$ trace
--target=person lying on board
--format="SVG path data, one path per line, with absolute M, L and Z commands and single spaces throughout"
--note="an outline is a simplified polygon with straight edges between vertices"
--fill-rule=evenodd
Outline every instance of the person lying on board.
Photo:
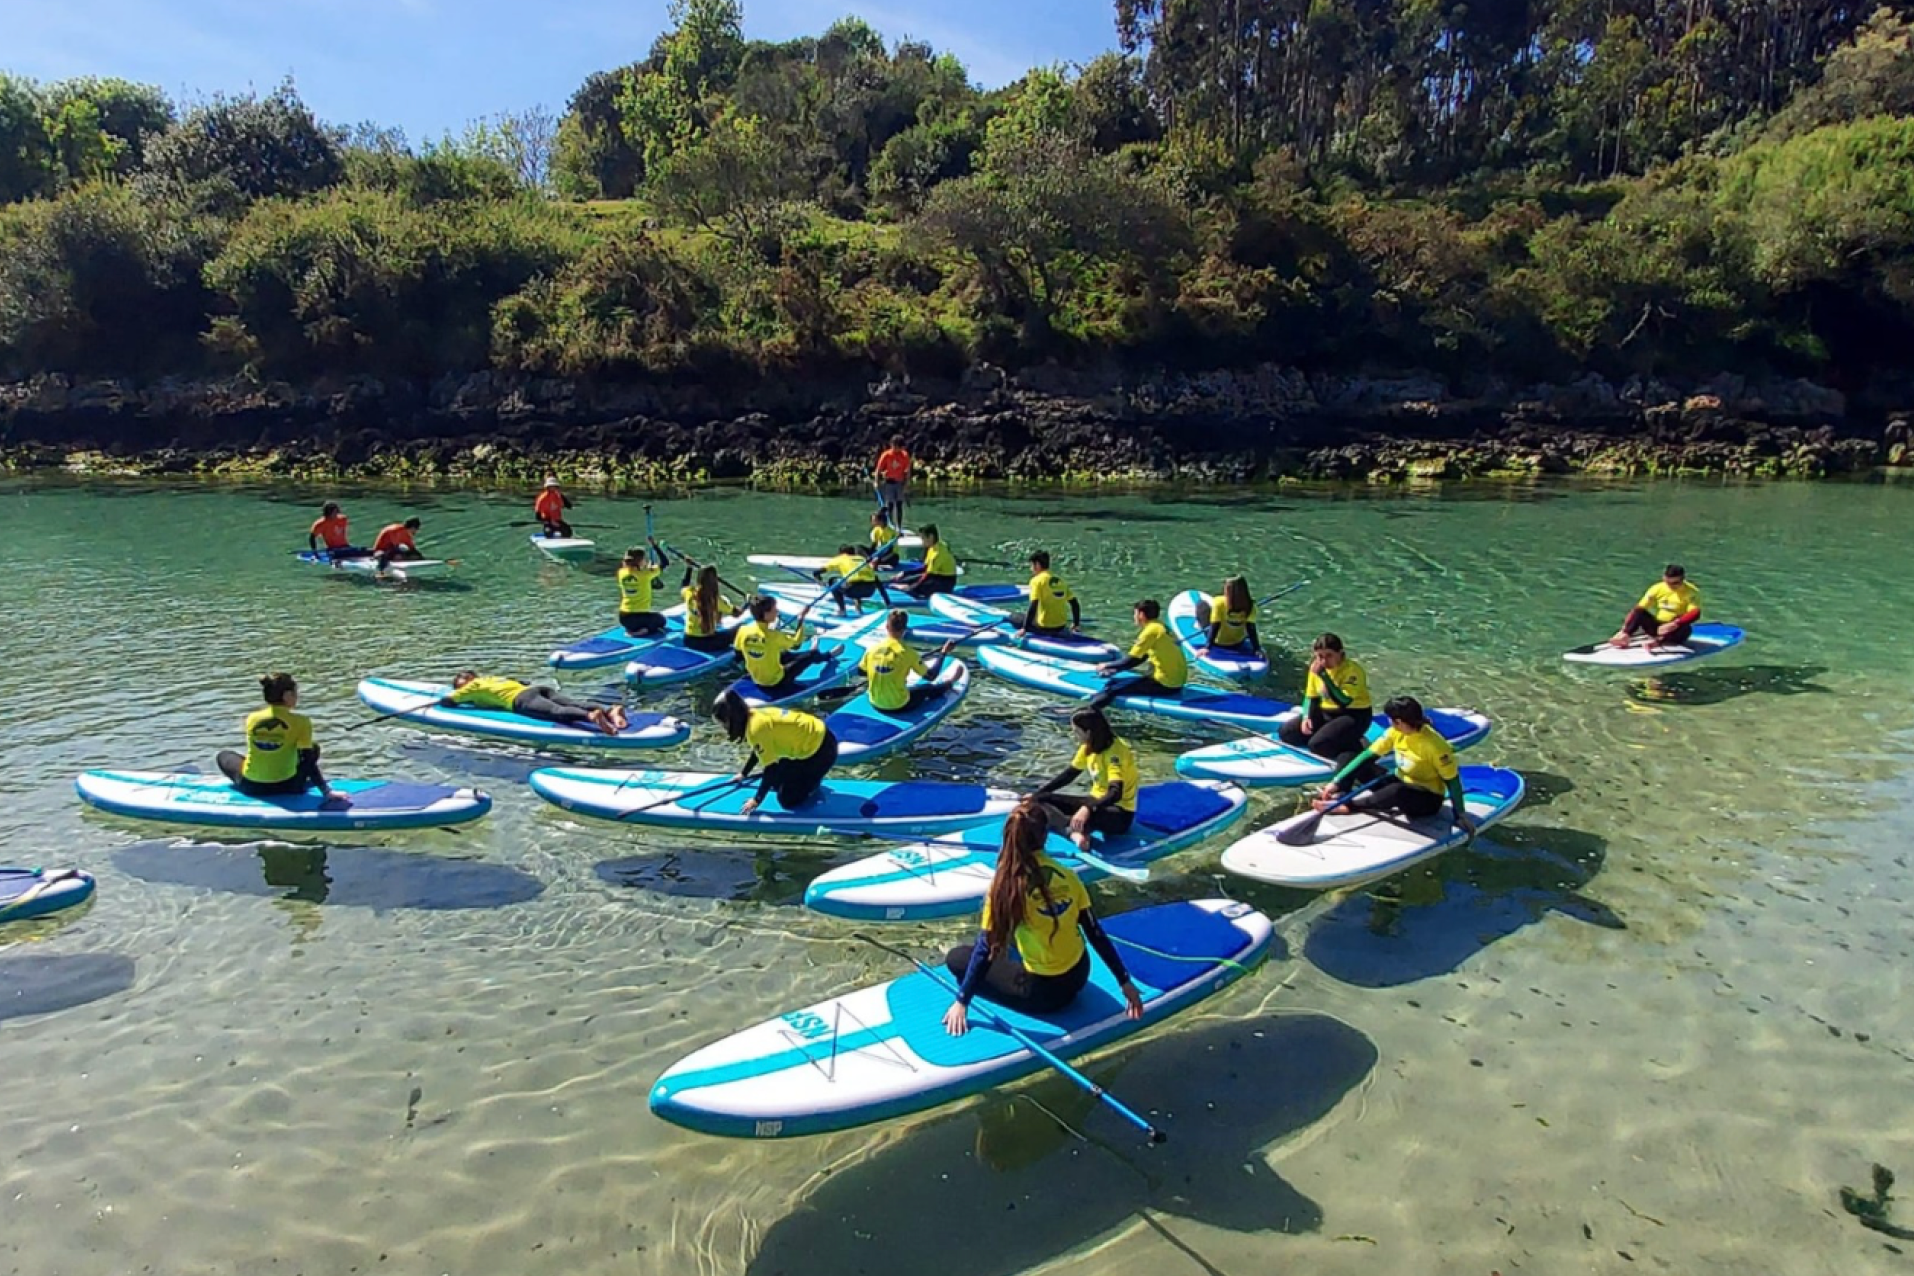
M 468 669 L 453 679 L 453 692 L 438 702 L 444 707 L 500 711 L 571 727 L 591 727 L 606 735 L 617 735 L 630 725 L 623 705 L 598 707 L 571 698 L 546 685 L 529 685 L 506 677 L 482 676 Z

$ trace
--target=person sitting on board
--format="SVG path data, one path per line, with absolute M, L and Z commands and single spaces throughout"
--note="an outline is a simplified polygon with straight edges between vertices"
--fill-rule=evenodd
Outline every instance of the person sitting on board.
M 344 805 L 347 799 L 332 793 L 319 768 L 320 749 L 314 740 L 310 718 L 295 711 L 298 703 L 298 687 L 292 675 L 281 671 L 259 679 L 265 706 L 245 719 L 246 754 L 225 750 L 216 754 L 216 765 L 238 792 L 257 797 L 298 794 L 317 789 L 330 805 Z
M 1392 725 L 1378 740 L 1344 759 L 1337 773 L 1312 804 L 1319 812 L 1335 805 L 1353 782 L 1358 785 L 1376 782 L 1376 786 L 1348 801 L 1349 810 L 1379 813 L 1399 812 L 1412 820 L 1434 816 L 1441 810 L 1445 794 L 1453 805 L 1454 822 L 1473 839 L 1474 823 L 1468 812 L 1452 745 L 1427 719 L 1422 704 L 1412 696 L 1390 698 L 1382 708 Z M 1383 771 L 1377 760 L 1392 753 L 1396 767 L 1393 776 Z
M 649 541 L 650 551 L 640 546 L 627 549 L 617 573 L 617 582 L 620 593 L 618 620 L 629 636 L 662 635 L 668 626 L 665 616 L 654 608 L 654 590 L 669 562 L 666 552 L 654 538 Z
M 1114 678 L 1088 702 L 1092 708 L 1104 708 L 1123 696 L 1179 697 L 1188 681 L 1188 664 L 1181 643 L 1161 622 L 1161 605 L 1156 599 L 1143 599 L 1134 604 L 1133 615 L 1139 634 L 1124 660 L 1096 666 L 1098 674 Z M 1113 677 L 1147 662 L 1151 669 L 1147 675 L 1124 679 Z
M 849 612 L 849 602 L 860 603 L 881 594 L 885 607 L 891 606 L 890 597 L 872 564 L 874 560 L 850 544 L 839 546 L 837 555 L 829 560 L 812 575 L 818 583 L 837 582 L 831 592 L 840 615 Z
M 393 561 L 415 561 L 424 557 L 416 544 L 415 534 L 422 526 L 421 520 L 415 516 L 400 523 L 389 524 L 380 531 L 372 547 L 372 553 L 381 572 Z
M 737 778 L 743 784 L 760 764 L 763 768 L 756 795 L 742 806 L 741 813 L 751 815 L 773 792 L 784 811 L 796 811 L 814 799 L 826 774 L 838 758 L 839 742 L 824 721 L 804 712 L 772 707 L 753 708 L 734 692 L 726 689 L 715 700 L 712 713 L 732 742 L 746 741 L 752 750 Z
M 1632 644 L 1635 634 L 1645 636 L 1648 646 L 1679 645 L 1691 638 L 1694 624 L 1699 621 L 1702 607 L 1700 589 L 1686 579 L 1685 569 L 1680 564 L 1668 564 L 1662 580 L 1651 586 L 1625 618 L 1622 627 L 1610 641 L 1610 645 L 1623 649 Z
M 534 719 L 577 728 L 592 727 L 607 735 L 617 735 L 630 725 L 623 705 L 599 707 L 575 700 L 546 685 L 533 686 L 504 677 L 480 675 L 467 669 L 453 679 L 453 692 L 438 702 L 444 707 L 503 711 Z
M 1254 656 L 1264 655 L 1256 625 L 1256 607 L 1246 578 L 1240 575 L 1226 578 L 1221 595 L 1200 600 L 1195 611 L 1198 625 L 1207 631 L 1207 647 L 1212 651 L 1220 648 Z
M 950 949 L 945 967 L 958 982 L 956 998 L 943 1019 L 952 1037 L 968 1031 L 968 1005 L 978 994 L 994 1004 L 1035 1016 L 1054 1015 L 1072 1004 L 1089 982 L 1092 947 L 1116 979 L 1130 1020 L 1142 1017 L 1142 998 L 1111 941 L 1098 922 L 1087 891 L 1079 877 L 1043 852 L 1049 830 L 1047 817 L 1033 799 L 1026 799 L 1007 816 L 997 864 L 986 896 L 979 933 L 973 944 Z
M 800 652 L 794 649 L 803 644 L 808 634 L 801 620 L 794 632 L 778 629 L 778 601 L 770 596 L 761 596 L 752 600 L 749 606 L 750 620 L 736 629 L 732 645 L 743 659 L 748 677 L 765 694 L 775 694 L 787 685 L 791 679 L 813 665 L 832 660 L 834 656 L 820 651 Z
M 1301 713 L 1279 727 L 1280 742 L 1331 759 L 1345 759 L 1360 751 L 1373 718 L 1373 705 L 1364 668 L 1346 653 L 1340 636 L 1326 632 L 1314 640 Z
M 1030 555 L 1029 562 L 1032 574 L 1028 587 L 1030 601 L 1023 618 L 1013 626 L 1020 632 L 1051 636 L 1080 631 L 1081 623 L 1081 608 L 1078 600 L 1065 582 L 1052 571 L 1050 553 L 1039 549 Z
M 955 590 L 958 577 L 957 563 L 953 553 L 942 541 L 938 528 L 933 524 L 926 524 L 920 534 L 924 542 L 922 567 L 917 573 L 900 576 L 895 583 L 912 597 L 921 600 L 939 593 L 950 593 Z
M 366 556 L 368 550 L 351 546 L 348 537 L 348 520 L 337 502 L 328 501 L 323 505 L 321 517 L 313 522 L 309 530 L 309 552 L 320 552 L 322 540 L 327 557 L 333 561 Z
M 693 650 L 709 654 L 732 650 L 734 636 L 723 628 L 723 621 L 740 614 L 739 609 L 730 603 L 721 591 L 721 583 L 715 566 L 695 566 L 688 559 L 680 591 L 685 607 L 685 646 Z
M 564 511 L 575 507 L 573 501 L 563 493 L 557 477 L 548 475 L 534 505 L 535 518 L 542 524 L 546 538 L 573 538 L 573 529 L 564 518 Z
M 896 568 L 899 564 L 899 549 L 900 533 L 891 524 L 886 513 L 881 509 L 871 515 L 870 545 L 876 551 L 875 564 L 883 568 Z
M 1134 822 L 1140 781 L 1134 747 L 1116 733 L 1101 709 L 1085 707 L 1072 714 L 1071 727 L 1078 746 L 1070 764 L 1030 795 L 1041 803 L 1057 831 L 1067 834 L 1079 847 L 1089 851 L 1093 834 L 1120 836 L 1129 832 Z M 1089 797 L 1059 792 L 1087 772 L 1092 779 Z
M 890 446 L 879 455 L 875 467 L 880 508 L 886 512 L 893 527 L 900 529 L 904 526 L 905 495 L 911 471 L 911 455 L 905 447 L 903 435 L 894 435 L 890 441 Z
M 891 612 L 886 622 L 886 638 L 868 649 L 859 664 L 868 682 L 868 692 L 872 705 L 878 710 L 891 713 L 910 712 L 949 693 L 950 687 L 936 680 L 954 646 L 954 640 L 945 642 L 928 667 L 906 640 L 909 614 L 900 609 Z M 914 672 L 921 681 L 919 686 L 911 687 L 908 680 Z

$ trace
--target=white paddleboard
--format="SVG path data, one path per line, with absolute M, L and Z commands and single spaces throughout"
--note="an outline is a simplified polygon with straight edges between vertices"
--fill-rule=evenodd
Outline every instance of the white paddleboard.
M 1182 775 L 1228 780 L 1251 788 L 1299 785 L 1330 780 L 1337 768 L 1335 761 L 1287 744 L 1272 736 L 1253 736 L 1188 751 L 1176 758 L 1176 769 Z M 1426 711 L 1432 724 L 1456 750 L 1473 747 L 1489 735 L 1492 723 L 1487 716 L 1475 710 L 1439 708 Z M 1373 744 L 1389 726 L 1387 717 L 1377 713 L 1364 739 Z M 1294 719 L 1299 710 L 1282 718 L 1283 725 Z
M 357 688 L 359 698 L 374 710 L 409 723 L 527 744 L 622 751 L 667 747 L 683 743 L 690 735 L 690 725 L 675 717 L 654 713 L 630 713 L 627 730 L 612 736 L 591 728 L 568 726 L 506 711 L 441 705 L 440 699 L 451 694 L 450 684 L 368 677 Z
M 568 562 L 588 560 L 595 555 L 595 541 L 583 538 L 548 537 L 541 533 L 530 536 L 531 544 L 552 558 Z
M 1268 674 L 1270 666 L 1266 657 L 1239 647 L 1219 647 L 1212 650 L 1207 644 L 1207 629 L 1197 622 L 1198 605 L 1209 597 L 1196 589 L 1179 592 L 1171 601 L 1166 618 L 1171 632 L 1184 648 L 1196 666 L 1218 677 L 1235 680 L 1249 680 L 1261 678 Z
M 1663 668 L 1689 663 L 1716 655 L 1740 645 L 1747 637 L 1742 629 L 1728 625 L 1703 623 L 1695 626 L 1688 642 L 1681 644 L 1652 644 L 1638 639 L 1626 647 L 1617 648 L 1605 642 L 1577 648 L 1564 654 L 1564 661 L 1604 667 L 1637 670 Z

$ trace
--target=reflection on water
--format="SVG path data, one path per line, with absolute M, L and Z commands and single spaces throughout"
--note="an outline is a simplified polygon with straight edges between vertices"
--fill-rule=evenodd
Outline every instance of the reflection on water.
M 504 865 L 366 847 L 315 847 L 276 844 L 243 848 L 170 842 L 129 845 L 113 855 L 117 868 L 149 881 L 312 903 L 385 909 L 459 910 L 503 907 L 536 899 L 544 888 L 535 876 Z
M 90 953 L 55 955 L 0 953 L 0 1021 L 69 1010 L 128 990 L 135 980 L 135 960 L 122 954 Z

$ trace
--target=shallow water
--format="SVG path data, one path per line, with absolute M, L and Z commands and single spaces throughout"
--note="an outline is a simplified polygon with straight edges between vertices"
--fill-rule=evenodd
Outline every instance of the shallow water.
M 1906 556 L 1914 492 L 1889 486 L 1656 484 L 1230 496 L 964 497 L 925 504 L 960 553 L 1010 560 L 1047 545 L 1107 631 L 1122 632 L 1127 602 L 1247 569 L 1262 594 L 1310 578 L 1264 629 L 1283 649 L 1275 690 L 1292 690 L 1309 636 L 1339 631 L 1378 686 L 1490 712 L 1497 733 L 1471 757 L 1523 770 L 1531 800 L 1482 844 L 1372 890 L 1322 898 L 1217 878 L 1214 843 L 1174 858 L 1148 886 L 1098 888 L 1106 910 L 1227 889 L 1277 917 L 1282 950 L 1264 973 L 1098 1065 L 1097 1075 L 1171 1131 L 1153 1151 L 1057 1081 L 864 1131 L 770 1145 L 714 1140 L 659 1123 L 644 1108 L 650 1082 L 683 1053 L 741 1025 L 895 970 L 798 902 L 810 877 L 871 848 L 649 832 L 567 817 L 522 788 L 535 757 L 365 721 L 351 688 L 363 673 L 539 672 L 551 647 L 610 622 L 612 556 L 583 571 L 544 562 L 517 528 L 530 498 L 445 490 L 345 492 L 357 530 L 418 512 L 427 549 L 463 560 L 449 583 L 391 588 L 298 566 L 289 555 L 327 492 L 300 489 L 15 481 L 0 485 L 0 801 L 0 862 L 76 864 L 100 875 L 99 898 L 76 916 L 0 927 L 0 1272 L 820 1273 L 1596 1271 L 1897 1272 L 1914 1244 L 1859 1227 L 1836 1200 L 1877 1162 L 1914 1174 L 1914 1012 L 1907 989 L 1914 587 Z M 258 672 L 297 671 L 333 772 L 480 783 L 500 799 L 483 824 L 337 845 L 248 843 L 83 814 L 69 785 L 84 766 L 208 765 L 252 706 Z M 1671 556 L 1689 565 L 1714 617 L 1751 630 L 1741 651 L 1651 682 L 1564 667 L 1559 652 L 1601 636 Z M 719 491 L 656 503 L 660 533 L 744 583 L 750 551 L 818 552 L 859 533 L 859 501 Z M 1029 780 L 1065 761 L 1064 703 L 980 677 L 961 715 L 883 773 Z M 643 531 L 639 504 L 584 497 L 578 516 L 608 549 Z M 1205 731 L 1128 720 L 1153 779 Z M 707 726 L 674 760 L 716 768 L 737 760 Z M 927 950 L 963 937 L 963 923 L 901 928 L 902 942 Z M 1258 797 L 1259 823 L 1294 799 Z

